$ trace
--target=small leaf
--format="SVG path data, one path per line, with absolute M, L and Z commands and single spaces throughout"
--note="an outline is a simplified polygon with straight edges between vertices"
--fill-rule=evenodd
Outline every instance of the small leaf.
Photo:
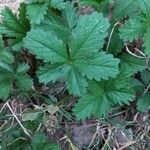
M 144 97 L 139 98 L 137 105 L 138 110 L 142 112 L 147 112 L 150 106 L 150 94 L 147 94 L 143 96 Z
M 38 119 L 38 117 L 44 112 L 37 110 L 27 110 L 29 111 L 24 111 L 21 115 L 23 121 L 33 121 L 37 119 Z
M 128 71 L 130 75 L 132 75 L 138 72 L 138 71 L 142 71 L 142 70 L 146 69 L 146 65 L 144 57 L 143 59 L 139 58 L 137 58 L 129 54 L 124 54 L 120 57 L 122 61 L 122 65 L 126 65 L 126 68 L 128 65 Z

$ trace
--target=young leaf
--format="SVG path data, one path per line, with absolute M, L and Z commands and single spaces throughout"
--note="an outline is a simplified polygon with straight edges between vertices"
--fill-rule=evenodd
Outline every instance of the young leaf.
M 142 112 L 147 112 L 150 106 L 150 94 L 147 94 L 145 95 L 140 98 L 139 99 L 137 105 L 138 110 Z
M 3 19 L 1 24 L 0 22 L 0 34 L 4 34 L 7 37 L 11 39 L 12 39 L 12 45 L 15 50 L 19 50 L 22 46 L 22 41 L 25 36 L 26 36 L 26 33 L 29 29 L 30 31 L 30 27 L 29 23 L 27 23 L 27 20 L 26 23 L 28 24 L 25 24 L 24 25 L 24 21 L 22 23 L 22 20 L 25 20 L 27 19 L 25 18 L 16 18 L 18 17 L 14 14 L 13 13 L 7 6 L 2 12 L 1 15 L 2 13 Z M 20 5 L 20 7 L 19 12 L 20 10 L 20 15 L 18 16 L 26 16 L 21 13 L 26 13 L 26 11 L 22 11 L 22 9 L 25 10 L 25 6 L 26 7 L 24 3 Z

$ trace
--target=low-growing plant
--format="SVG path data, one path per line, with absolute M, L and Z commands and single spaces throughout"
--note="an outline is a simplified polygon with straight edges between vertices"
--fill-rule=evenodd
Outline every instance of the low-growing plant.
M 0 86 L 1 90 L 0 97 L 2 101 L 6 101 L 9 97 L 11 99 L 17 92 L 18 96 L 22 92 L 29 96 L 39 94 L 39 87 L 45 86 L 49 87 L 52 83 L 60 82 L 65 85 L 65 94 L 78 97 L 78 101 L 72 106 L 71 113 L 79 120 L 84 120 L 88 118 L 96 118 L 105 117 L 112 113 L 112 108 L 117 106 L 130 105 L 130 102 L 137 101 L 137 110 L 144 112 L 148 111 L 150 104 L 150 69 L 149 65 L 150 47 L 150 31 L 149 27 L 150 21 L 150 0 L 117 0 L 113 1 L 109 0 L 84 0 L 74 2 L 61 0 L 29 0 L 25 3 L 21 3 L 17 14 L 15 14 L 7 7 L 1 12 L 2 18 L 0 25 Z M 59 146 L 48 143 L 43 134 L 35 134 L 30 145 L 27 140 L 28 149 L 32 148 L 36 150 L 42 145 L 43 150 L 50 149 L 59 149 Z M 93 7 L 87 14 L 81 13 L 81 5 Z M 38 117 L 32 114 L 35 121 Z M 107 10 L 111 7 L 114 8 L 111 11 Z M 25 58 L 21 57 L 25 54 Z

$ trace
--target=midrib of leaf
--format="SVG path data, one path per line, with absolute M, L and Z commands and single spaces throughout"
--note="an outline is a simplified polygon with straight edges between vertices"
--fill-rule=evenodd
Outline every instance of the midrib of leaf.
M 72 59 L 74 59 L 77 54 L 83 46 L 86 41 L 89 37 L 99 24 L 101 20 L 98 20 L 100 21 L 96 24 L 98 25 L 95 25 L 93 29 L 88 35 L 85 39 L 81 44 L 80 48 L 78 50 L 74 55 Z

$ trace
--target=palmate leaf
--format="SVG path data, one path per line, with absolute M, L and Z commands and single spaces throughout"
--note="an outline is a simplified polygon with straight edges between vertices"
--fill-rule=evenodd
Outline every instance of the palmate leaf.
M 98 82 L 92 81 L 91 82 L 89 85 L 88 89 L 88 93 L 82 98 L 80 98 L 78 102 L 73 109 L 73 111 L 78 120 L 82 119 L 83 120 L 87 118 L 93 117 L 102 117 L 108 115 L 109 112 L 111 112 L 111 109 L 114 104 L 118 104 L 122 105 L 125 104 L 129 104 L 129 101 L 132 101 L 134 97 L 134 94 L 132 88 L 128 85 L 130 84 L 128 77 L 126 77 L 123 75 L 120 74 L 116 77 L 119 77 L 111 80 Z M 123 83 L 124 80 L 124 84 Z
M 26 18 L 25 19 L 26 8 L 26 4 L 22 3 L 20 5 L 20 10 L 19 8 L 20 15 L 18 16 L 23 17 L 24 15 L 24 18 L 17 18 L 17 16 L 7 7 L 3 10 L 1 14 L 2 14 L 3 18 L 2 23 L 0 23 L 0 34 L 4 34 L 7 37 L 11 39 L 12 39 L 12 43 L 11 43 L 13 47 L 15 50 L 19 50 L 22 46 L 22 41 L 25 36 L 26 36 L 26 33 L 29 29 L 30 31 L 30 25 Z
M 40 29 L 32 30 L 28 33 L 26 38 L 24 40 L 24 46 L 29 49 L 30 52 L 35 55 L 40 59 L 43 59 L 47 64 L 39 69 L 38 73 L 39 81 L 46 84 L 52 81 L 55 82 L 56 80 L 63 79 L 65 82 L 70 94 L 81 96 L 86 93 L 86 89 L 87 85 L 86 77 L 89 79 L 94 79 L 99 80 L 104 79 L 108 79 L 108 77 L 115 77 L 119 73 L 118 68 L 119 60 L 114 58 L 111 54 L 107 55 L 104 51 L 99 53 L 99 48 L 103 48 L 104 39 L 107 35 L 107 30 L 109 26 L 108 20 L 103 17 L 102 14 L 97 13 L 93 13 L 93 14 L 80 17 L 77 26 L 73 29 L 73 33 L 70 41 L 67 46 L 51 32 L 47 32 Z M 93 22 L 94 19 L 97 22 Z

